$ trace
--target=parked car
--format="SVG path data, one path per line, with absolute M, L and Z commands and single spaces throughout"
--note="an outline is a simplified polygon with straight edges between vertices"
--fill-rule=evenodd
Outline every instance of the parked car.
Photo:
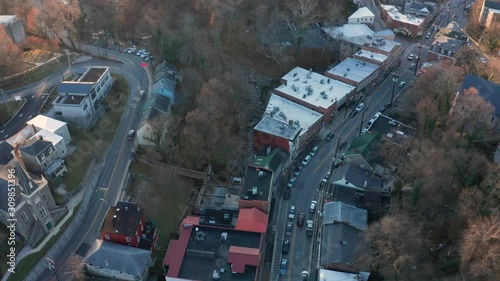
M 311 201 L 310 210 L 309 208 L 310 213 L 315 213 L 315 211 L 317 203 L 316 201 Z
M 412 63 L 409 68 L 410 69 L 414 69 L 416 65 L 416 63 Z
M 355 110 L 357 111 L 355 112 L 360 112 L 364 107 L 365 106 L 364 103 L 361 103 L 357 105 Z
M 295 218 L 295 206 L 291 206 L 289 211 L 288 218 L 292 220 Z
M 300 165 L 299 165 L 295 171 L 294 174 L 295 178 L 296 177 L 300 175 L 303 167 Z
M 335 133 L 334 131 L 330 131 L 332 132 L 328 133 L 325 139 L 326 141 L 330 141 L 334 137 Z
M 307 224 L 306 231 L 306 235 L 310 237 L 311 236 L 313 235 L 314 223 L 314 221 L 312 220 L 307 220 L 306 226 Z
M 287 270 L 287 266 L 288 262 L 286 259 L 282 259 L 280 266 L 280 275 L 282 276 L 286 275 Z
M 297 180 L 298 179 L 294 177 L 290 179 L 287 185 L 287 187 L 292 188 L 296 182 Z
M 302 281 L 308 281 L 309 279 L 309 272 L 307 271 L 302 271 Z
M 286 228 L 285 235 L 290 236 L 291 236 L 293 228 L 293 226 L 292 222 L 288 222 Z
M 419 55 L 415 56 L 414 60 L 417 61 L 419 60 L 419 56 L 417 56 Z
M 411 54 L 408 56 L 408 60 L 411 60 L 409 61 L 413 60 L 414 56 L 415 55 Z
M 135 134 L 135 130 L 129 130 L 128 135 L 127 133 L 127 138 L 128 140 L 132 140 Z
M 291 194 L 291 189 L 288 187 L 286 187 L 283 195 L 284 200 L 288 200 L 290 198 Z
M 305 214 L 303 213 L 299 213 L 297 221 L 297 225 L 301 227 L 302 226 L 303 226 L 305 218 Z
M 304 159 L 301 164 L 305 167 L 310 162 L 311 158 L 310 154 L 309 156 L 308 154 Z
M 405 87 L 406 83 L 405 81 L 401 81 L 398 86 L 400 88 L 401 88 Z
M 285 240 L 283 243 L 282 252 L 284 254 L 288 254 L 289 250 L 290 241 L 289 240 Z
M 319 146 L 314 146 L 310 153 L 308 154 L 312 157 L 314 157 L 317 153 L 319 148 L 317 147 Z
M 426 39 L 429 39 L 431 37 L 431 33 L 429 32 L 427 32 L 425 36 Z

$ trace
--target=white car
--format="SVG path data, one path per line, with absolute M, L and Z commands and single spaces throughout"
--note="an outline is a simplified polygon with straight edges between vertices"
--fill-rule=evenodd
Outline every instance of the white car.
M 364 107 L 365 106 L 364 103 L 361 103 L 357 105 L 355 110 L 358 112 L 360 112 Z
M 295 218 L 295 206 L 291 206 L 290 209 L 289 213 L 288 218 L 292 220 Z
M 310 154 L 309 156 L 308 154 L 304 159 L 301 164 L 305 167 L 310 162 L 311 158 Z
M 317 202 L 318 201 L 311 201 L 310 209 L 310 213 L 314 213 L 316 208 Z
M 298 180 L 294 177 L 291 179 L 290 180 L 287 185 L 288 188 L 292 188 L 296 182 Z
M 405 87 L 406 83 L 405 81 L 401 81 L 398 86 L 400 88 L 401 88 Z
M 414 56 L 415 55 L 411 54 L 408 56 L 408 60 L 411 60 L 409 61 L 413 60 Z

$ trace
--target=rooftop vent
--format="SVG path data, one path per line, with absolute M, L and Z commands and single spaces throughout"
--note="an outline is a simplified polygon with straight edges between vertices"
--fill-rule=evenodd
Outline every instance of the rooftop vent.
M 325 83 L 324 79 L 321 79 L 320 82 L 320 84 L 325 84 Z
M 264 176 L 264 172 L 263 171 L 259 171 L 258 176 L 259 178 L 263 178 Z
M 347 77 L 347 73 L 344 73 L 343 77 Z
M 369 57 L 374 58 L 373 54 Z
M 372 39 L 372 36 L 368 35 L 367 36 L 368 39 Z
M 253 187 L 252 189 L 252 193 L 253 195 L 257 195 L 258 193 L 258 188 L 257 187 Z
M 296 77 L 297 75 L 297 73 L 295 73 L 294 72 L 293 77 Z
M 229 214 L 227 213 L 225 214 L 224 215 L 224 219 L 227 220 L 229 219 Z
M 352 70 L 348 67 L 347 70 L 348 71 Z
M 330 82 L 330 78 L 328 78 L 327 81 L 328 85 Z

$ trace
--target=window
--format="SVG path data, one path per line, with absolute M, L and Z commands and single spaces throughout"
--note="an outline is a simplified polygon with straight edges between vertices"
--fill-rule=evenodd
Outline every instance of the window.
M 65 154 L 65 150 L 62 150 L 62 154 Z
M 47 167 L 47 163 L 44 163 L 43 165 L 46 169 Z
M 22 218 L 24 222 L 27 222 L 28 221 L 28 217 L 24 211 L 21 215 Z
M 452 54 L 452 52 L 450 51 L 448 51 L 448 56 L 451 56 Z
M 130 237 L 126 237 L 126 241 L 128 242 L 132 242 L 131 241 Z
M 435 51 L 437 50 L 437 47 L 436 46 L 432 46 L 432 50 Z
M 109 234 L 105 234 L 105 238 L 106 240 L 110 240 L 110 238 Z
M 45 196 L 47 195 L 43 193 L 42 196 L 42 200 L 43 198 L 44 202 L 47 202 L 48 200 L 47 196 Z
M 441 49 L 440 52 L 442 54 L 444 54 L 445 50 L 443 49 Z
M 40 209 L 40 213 L 42 216 L 42 218 L 46 218 L 47 216 L 47 214 L 44 208 L 43 207 Z

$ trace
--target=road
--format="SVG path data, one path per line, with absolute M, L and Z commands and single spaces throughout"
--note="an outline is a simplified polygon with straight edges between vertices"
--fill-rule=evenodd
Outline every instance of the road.
M 0 141 L 7 139 L 15 134 L 21 130 L 26 126 L 26 122 L 37 115 L 45 101 L 48 97 L 48 94 L 44 94 L 38 93 L 36 94 L 34 93 L 29 96 L 24 97 L 25 102 L 23 106 L 13 118 L 4 126 L 0 128 Z

